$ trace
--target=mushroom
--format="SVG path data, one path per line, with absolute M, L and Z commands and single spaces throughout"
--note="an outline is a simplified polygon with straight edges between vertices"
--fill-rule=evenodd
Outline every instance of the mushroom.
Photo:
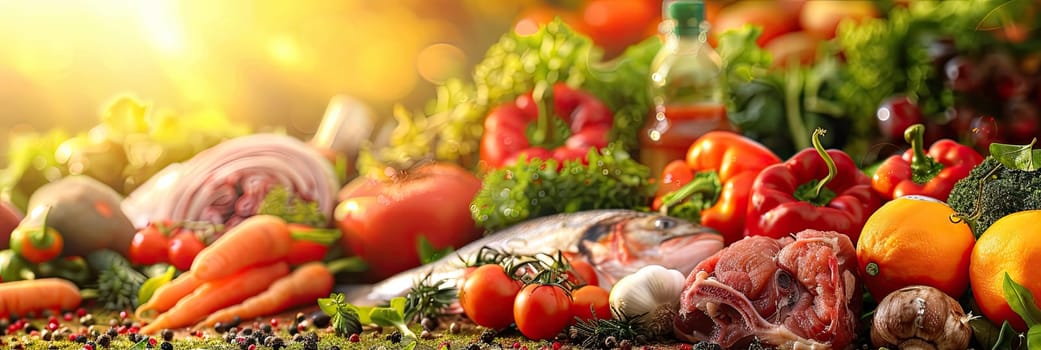
M 870 335 L 873 346 L 880 347 L 910 349 L 965 350 L 968 346 L 973 332 L 968 324 L 969 318 L 957 301 L 938 289 L 928 286 L 917 285 L 902 288 L 887 295 L 879 304 L 874 313 Z

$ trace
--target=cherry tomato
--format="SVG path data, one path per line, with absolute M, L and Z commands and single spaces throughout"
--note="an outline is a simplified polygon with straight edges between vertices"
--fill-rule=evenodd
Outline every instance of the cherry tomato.
M 12 231 L 10 238 L 10 248 L 26 260 L 33 263 L 41 263 L 46 262 L 58 256 L 64 247 L 63 242 L 63 238 L 57 230 L 51 227 L 31 227 L 19 226 Z
M 170 242 L 168 235 L 159 225 L 152 223 L 140 230 L 133 236 L 128 253 L 130 261 L 134 264 L 145 265 L 149 265 L 168 262 L 168 249 Z
M 598 285 L 599 283 L 597 272 L 590 263 L 582 259 L 573 259 L 568 261 L 572 269 L 568 273 L 568 280 L 575 285 Z
M 170 263 L 179 270 L 186 271 L 190 268 L 194 259 L 205 246 L 193 232 L 189 231 L 182 231 L 172 236 L 168 249 L 168 258 Z
M 466 315 L 477 324 L 488 328 L 499 329 L 507 327 L 514 322 L 514 300 L 522 286 L 521 282 L 513 279 L 507 275 L 502 266 L 498 265 L 483 265 L 472 272 L 466 279 L 459 291 L 459 301 Z
M 517 295 L 513 303 L 513 314 L 518 330 L 527 337 L 534 340 L 552 339 L 568 325 L 571 319 L 572 299 L 562 287 L 551 285 L 529 284 L 524 287 Z
M 576 317 L 584 320 L 601 319 L 607 319 L 611 318 L 611 312 L 609 304 L 609 291 L 597 285 L 588 285 L 577 289 L 572 292 L 573 302 L 571 308 L 571 315 L 573 320 Z

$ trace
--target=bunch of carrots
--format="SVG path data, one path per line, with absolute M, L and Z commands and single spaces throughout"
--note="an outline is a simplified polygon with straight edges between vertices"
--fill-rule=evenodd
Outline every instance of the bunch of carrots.
M 317 299 L 329 295 L 334 285 L 334 271 L 319 261 L 306 262 L 290 272 L 290 247 L 300 238 L 282 218 L 266 215 L 257 215 L 244 220 L 199 253 L 190 269 L 156 290 L 152 297 L 135 309 L 135 316 L 139 319 L 152 321 L 139 330 L 144 334 L 152 334 L 164 330 L 191 326 L 208 327 L 220 322 L 228 322 L 235 318 L 248 319 L 273 314 L 301 305 L 315 303 Z

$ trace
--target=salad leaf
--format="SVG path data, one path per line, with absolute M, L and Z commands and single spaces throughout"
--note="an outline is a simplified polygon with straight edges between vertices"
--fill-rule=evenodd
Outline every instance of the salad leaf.
M 606 104 L 615 113 L 614 126 L 610 136 L 628 150 L 634 149 L 638 143 L 637 134 L 650 107 L 647 91 L 649 65 L 661 44 L 655 37 L 632 47 L 615 60 L 604 63 L 602 50 L 593 45 L 590 39 L 574 31 L 559 19 L 544 26 L 534 34 L 523 36 L 510 31 L 488 49 L 483 60 L 475 66 L 471 80 L 452 79 L 437 87 L 436 98 L 421 111 L 410 111 L 398 105 L 393 114 L 396 122 L 387 147 L 376 149 L 371 144 L 364 146 L 357 165 L 361 174 L 381 174 L 386 166 L 406 168 L 425 160 L 437 160 L 457 163 L 467 167 L 476 166 L 485 115 L 493 108 L 531 90 L 537 84 L 551 85 L 560 82 L 588 91 Z
M 1017 145 L 998 143 L 991 143 L 989 147 L 989 151 L 991 155 L 1005 166 L 1011 169 L 1026 171 L 1033 171 L 1041 169 L 1041 149 L 1032 149 L 1037 139 L 1026 145 Z
M 362 330 L 362 323 L 359 317 L 359 312 L 356 307 L 346 302 L 343 294 L 339 293 L 333 293 L 327 298 L 322 298 L 318 299 L 318 305 L 322 312 L 330 316 L 330 323 L 335 333 L 339 336 L 348 336 L 352 334 L 360 334 Z
M 389 307 L 377 307 L 372 309 L 369 314 L 369 319 L 377 325 L 387 327 L 396 327 L 404 336 L 414 340 L 418 338 L 407 325 L 405 315 L 406 298 L 402 297 L 391 298 Z
M 158 288 L 168 283 L 173 279 L 176 269 L 174 266 L 169 266 L 163 274 L 149 278 L 143 283 L 138 291 L 138 296 L 137 301 L 139 305 L 147 302 Z
M 577 161 L 567 161 L 562 164 L 555 160 L 521 159 L 514 165 L 493 170 L 485 175 L 481 189 L 475 197 L 470 207 L 475 223 L 491 232 L 525 220 L 551 214 L 596 209 L 645 207 L 657 188 L 649 182 L 650 172 L 648 168 L 634 160 L 616 143 L 600 150 L 591 149 L 587 156 L 588 164 Z

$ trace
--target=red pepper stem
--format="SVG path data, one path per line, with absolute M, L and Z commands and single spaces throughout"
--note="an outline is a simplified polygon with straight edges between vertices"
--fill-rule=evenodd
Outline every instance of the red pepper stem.
M 694 195 L 700 193 L 705 195 L 706 203 L 701 206 L 708 208 L 717 201 L 722 188 L 718 174 L 712 170 L 707 172 L 701 172 L 696 175 L 693 180 L 676 190 L 668 193 L 663 197 L 660 211 L 663 215 L 667 215 L 669 208 L 680 203 Z
M 818 182 L 815 188 L 814 197 L 819 196 L 822 190 L 829 182 L 833 180 L 837 173 L 837 169 L 834 161 L 821 144 L 820 137 L 826 134 L 826 130 L 822 128 L 817 128 L 812 135 L 812 145 L 824 161 L 828 169 L 828 174 Z
M 553 133 L 550 130 L 551 126 L 550 121 L 551 114 L 550 109 L 547 104 L 553 104 L 553 88 L 544 82 L 539 82 L 533 91 L 533 99 L 537 106 L 538 114 L 535 121 L 536 127 L 531 137 L 530 145 L 542 145 L 549 144 Z
M 342 234 L 340 230 L 336 229 L 323 229 L 317 228 L 311 229 L 296 230 L 290 229 L 291 236 L 293 240 L 304 240 L 326 245 L 330 245 L 340 238 Z

